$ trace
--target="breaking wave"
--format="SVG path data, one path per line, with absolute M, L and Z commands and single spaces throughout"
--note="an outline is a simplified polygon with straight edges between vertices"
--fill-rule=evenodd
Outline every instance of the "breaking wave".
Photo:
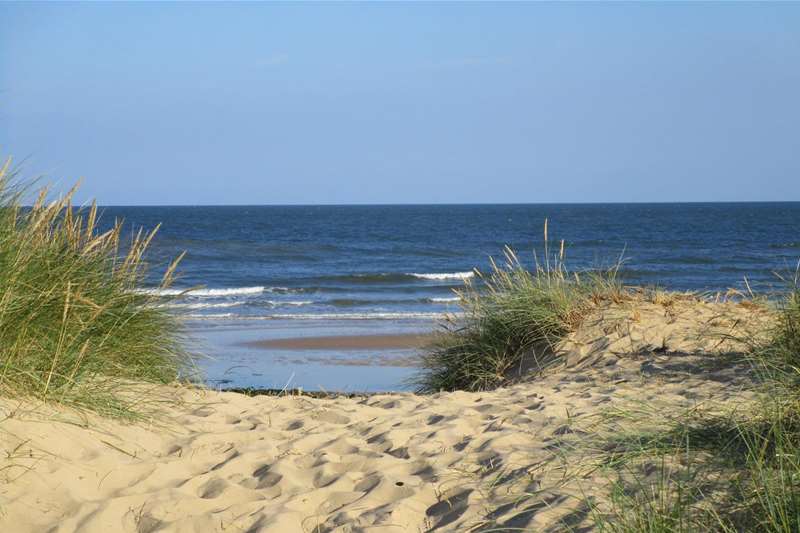
M 218 297 L 244 295 L 254 295 L 261 294 L 267 290 L 264 286 L 256 286 L 252 287 L 220 288 L 206 289 L 208 288 L 188 289 L 180 289 L 176 288 L 162 289 L 136 289 L 135 292 L 142 294 L 146 294 L 160 296 L 174 296 L 183 295 L 195 297 Z
M 409 273 L 408 275 L 418 278 L 422 279 L 433 280 L 443 280 L 458 279 L 463 280 L 468 279 L 474 277 L 474 272 L 470 271 L 468 272 L 440 273 Z

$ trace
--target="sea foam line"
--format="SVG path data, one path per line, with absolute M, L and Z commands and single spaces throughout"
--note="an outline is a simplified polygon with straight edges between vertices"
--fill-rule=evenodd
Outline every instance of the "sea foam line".
M 408 275 L 423 279 L 434 280 L 459 279 L 465 280 L 474 277 L 474 272 L 471 271 L 467 272 L 441 273 L 408 273 Z
M 267 303 L 272 306 L 278 307 L 279 306 L 301 306 L 313 304 L 315 302 L 308 300 L 294 301 L 286 300 L 288 301 L 272 300 L 268 300 Z
M 204 303 L 180 303 L 163 305 L 167 308 L 184 309 L 197 309 L 220 308 L 228 308 L 242 305 L 246 302 L 240 301 L 236 301 L 232 302 Z
M 453 297 L 433 297 L 429 299 L 430 302 L 435 303 L 447 303 L 456 302 L 460 301 L 461 298 L 455 296 Z
M 135 289 L 134 292 L 151 295 L 162 296 L 171 296 L 184 295 L 196 297 L 214 297 L 261 294 L 267 289 L 262 286 L 254 286 L 252 287 L 222 288 L 210 289 L 179 289 L 175 288 L 165 289 Z

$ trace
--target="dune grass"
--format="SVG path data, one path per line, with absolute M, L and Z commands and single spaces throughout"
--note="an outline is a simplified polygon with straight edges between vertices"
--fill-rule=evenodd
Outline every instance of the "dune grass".
M 457 291 L 463 316 L 449 318 L 441 325 L 442 329 L 422 357 L 422 371 L 414 380 L 420 392 L 434 392 L 442 390 L 484 390 L 503 385 L 527 369 L 543 369 L 555 360 L 553 348 L 567 333 L 576 327 L 593 303 L 606 298 L 622 298 L 625 292 L 616 279 L 617 267 L 597 272 L 572 273 L 566 268 L 564 242 L 560 242 L 558 251 L 551 255 L 545 220 L 543 263 L 534 255 L 534 266 L 529 270 L 509 247 L 505 249 L 505 264 L 499 265 L 492 260 L 492 271 L 485 275 L 478 272 L 478 283 L 467 281 L 463 289 Z
M 600 463 L 612 473 L 611 490 L 604 502 L 586 501 L 599 532 L 652 532 L 737 531 L 800 532 L 800 288 L 797 275 L 774 315 L 774 325 L 767 331 L 755 332 L 751 337 L 733 339 L 741 346 L 750 346 L 743 358 L 750 363 L 764 389 L 756 402 L 737 405 L 735 410 L 721 414 L 718 409 L 697 408 L 685 413 L 654 413 L 649 417 L 632 417 L 628 427 L 606 433 L 607 442 L 595 443 Z M 559 360 L 554 347 L 600 302 L 660 301 L 681 296 L 652 289 L 635 290 L 623 287 L 616 278 L 616 267 L 602 272 L 571 273 L 565 265 L 563 243 L 555 254 L 549 254 L 546 225 L 544 263 L 534 260 L 533 268 L 526 268 L 512 250 L 506 248 L 504 264 L 492 263 L 492 270 L 458 292 L 463 315 L 448 319 L 436 341 L 423 356 L 423 370 L 416 382 L 423 393 L 444 390 L 483 390 L 510 383 L 522 368 L 544 368 Z M 740 304 L 766 308 L 766 300 L 751 295 Z M 655 429 L 652 421 L 663 418 L 662 427 Z
M 110 230 L 100 233 L 97 226 L 98 212 L 96 205 L 83 209 L 72 208 L 71 201 L 74 190 L 59 200 L 47 201 L 47 190 L 42 190 L 32 206 L 22 207 L 26 191 L 19 183 L 8 161 L 0 170 L 0 395 L 10 398 L 34 398 L 113 415 L 132 415 L 143 398 L 131 398 L 124 394 L 129 382 L 169 383 L 192 369 L 192 357 L 183 349 L 181 321 L 156 303 L 156 297 L 137 290 L 143 283 L 147 269 L 144 255 L 156 231 L 135 234 L 130 242 L 122 242 L 122 223 L 118 220 Z M 163 287 L 171 284 L 177 260 L 167 268 L 162 281 Z
M 622 462 L 633 472 L 632 479 L 616 482 L 608 510 L 595 510 L 595 523 L 599 530 L 612 532 L 657 531 L 669 532 L 692 531 L 758 531 L 787 533 L 800 531 L 800 288 L 794 283 L 777 313 L 774 327 L 764 335 L 749 340 L 751 364 L 763 382 L 763 392 L 756 403 L 726 414 L 697 410 L 676 419 L 657 432 L 648 431 L 617 434 L 609 447 L 625 458 Z M 636 465 L 644 462 L 661 462 L 655 482 L 636 474 Z
M 760 339 L 750 340 L 755 362 L 760 363 L 763 372 L 780 382 L 800 386 L 800 263 L 792 279 L 786 280 L 789 286 L 789 290 L 780 308 L 775 325 L 766 337 L 766 341 Z

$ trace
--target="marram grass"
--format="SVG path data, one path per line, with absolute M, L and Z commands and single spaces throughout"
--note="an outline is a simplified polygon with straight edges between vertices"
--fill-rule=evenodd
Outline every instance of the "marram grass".
M 97 228 L 98 212 L 96 205 L 81 210 L 71 206 L 72 191 L 63 198 L 47 202 L 47 190 L 42 190 L 34 204 L 28 208 L 22 205 L 23 189 L 17 186 L 8 162 L 0 170 L 0 395 L 9 398 L 34 398 L 113 415 L 132 414 L 143 398 L 131 398 L 129 384 L 142 382 L 167 383 L 186 375 L 192 368 L 192 357 L 183 349 L 181 320 L 158 305 L 154 296 L 136 290 L 143 283 L 147 267 L 143 256 L 156 231 L 136 234 L 130 242 L 121 243 L 122 223 L 118 220 L 111 229 L 101 233 Z M 170 285 L 178 260 L 167 268 L 162 281 L 163 286 Z
M 701 411 L 674 421 L 657 434 L 616 434 L 615 440 L 635 443 L 629 454 L 633 458 L 653 461 L 668 456 L 673 459 L 662 464 L 658 483 L 650 483 L 642 479 L 638 480 L 639 490 L 615 491 L 606 510 L 594 510 L 595 524 L 600 531 L 619 533 L 646 531 L 680 532 L 698 531 L 800 533 L 800 289 L 797 276 L 776 314 L 774 326 L 750 342 L 749 359 L 764 384 L 759 400 L 746 409 L 723 415 Z
M 479 274 L 477 285 L 468 281 L 458 293 L 462 316 L 449 318 L 442 326 L 442 330 L 422 357 L 422 371 L 414 380 L 421 392 L 434 392 L 442 390 L 483 390 L 501 386 L 528 369 L 542 369 L 555 361 L 554 349 L 559 340 L 576 327 L 593 304 L 602 299 L 624 297 L 625 292 L 616 279 L 617 266 L 598 272 L 572 273 L 566 268 L 564 242 L 560 242 L 559 250 L 551 256 L 546 220 L 544 230 L 544 261 L 540 263 L 535 254 L 532 269 L 526 268 L 512 249 L 505 248 L 505 264 L 499 265 L 492 260 L 492 271 L 485 275 Z

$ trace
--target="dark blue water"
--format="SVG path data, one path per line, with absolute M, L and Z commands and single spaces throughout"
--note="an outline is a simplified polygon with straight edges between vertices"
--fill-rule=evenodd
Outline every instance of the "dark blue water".
M 104 221 L 124 218 L 128 227 L 163 225 L 151 251 L 151 259 L 162 264 L 182 251 L 186 251 L 177 288 L 204 286 L 181 301 L 182 311 L 192 319 L 198 332 L 246 330 L 250 336 L 311 335 L 334 328 L 356 330 L 369 321 L 370 331 L 428 327 L 439 314 L 453 309 L 453 291 L 474 268 L 487 269 L 489 256 L 499 257 L 506 243 L 516 249 L 523 261 L 532 264 L 534 249 L 541 254 L 543 221 L 548 218 L 551 243 L 565 238 L 569 266 L 574 269 L 595 268 L 614 263 L 624 251 L 625 262 L 621 272 L 627 284 L 656 285 L 675 290 L 721 291 L 730 288 L 744 289 L 745 275 L 755 290 L 768 291 L 780 286 L 773 272 L 792 271 L 800 258 L 800 202 L 784 203 L 398 206 L 131 207 L 104 208 Z M 284 376 L 275 377 L 263 368 L 260 379 L 235 377 L 229 383 L 268 386 L 280 384 Z M 234 343 L 221 344 L 215 340 L 225 335 L 206 335 L 213 356 L 224 359 Z

